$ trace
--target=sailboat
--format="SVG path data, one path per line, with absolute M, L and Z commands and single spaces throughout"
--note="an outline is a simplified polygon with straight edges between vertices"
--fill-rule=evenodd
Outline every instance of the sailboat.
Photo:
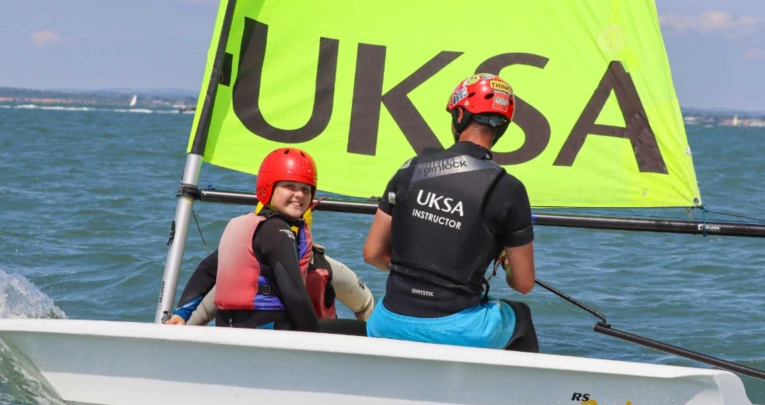
M 129 103 L 129 107 L 134 107 L 136 105 L 137 99 L 137 95 L 133 95 L 133 96 Z
M 374 213 L 376 193 L 406 159 L 428 147 L 447 146 L 451 139 L 444 116 L 445 96 L 467 74 L 477 72 L 500 74 L 516 87 L 518 107 L 514 124 L 495 149 L 495 159 L 526 184 L 535 212 L 535 224 L 644 231 L 764 237 L 765 226 L 698 221 L 673 221 L 541 212 L 542 207 L 601 208 L 703 207 L 653 0 L 499 2 L 415 2 L 396 0 L 338 5 L 333 1 L 221 0 L 189 143 L 154 323 L 71 320 L 0 320 L 0 339 L 37 369 L 45 382 L 66 401 L 97 404 L 216 403 L 453 404 L 457 403 L 716 404 L 751 404 L 738 373 L 765 379 L 765 373 L 612 328 L 603 315 L 539 279 L 538 283 L 597 317 L 596 332 L 715 365 L 718 369 L 681 367 L 544 354 L 521 353 L 380 339 L 295 332 L 164 326 L 172 311 L 192 207 L 195 201 L 255 205 L 254 193 L 198 188 L 198 179 L 204 163 L 255 174 L 262 157 L 279 145 L 295 145 L 310 151 L 321 169 L 323 190 L 362 199 L 338 198 L 321 202 L 317 209 L 354 213 Z M 468 28 L 470 19 L 481 22 Z

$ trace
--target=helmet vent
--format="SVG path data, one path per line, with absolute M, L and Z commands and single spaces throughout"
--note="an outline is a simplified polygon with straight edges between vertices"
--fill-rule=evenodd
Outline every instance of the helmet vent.
M 468 94 L 468 98 L 471 98 L 475 96 L 475 92 L 472 92 Z
M 489 93 L 485 95 L 485 99 L 487 99 L 487 100 L 492 98 L 494 95 L 493 91 L 492 93 Z
M 305 157 L 305 155 L 301 150 L 300 155 L 303 157 Z

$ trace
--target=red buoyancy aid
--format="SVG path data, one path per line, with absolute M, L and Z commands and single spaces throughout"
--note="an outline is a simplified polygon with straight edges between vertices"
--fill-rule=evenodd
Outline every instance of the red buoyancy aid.
M 253 213 L 249 213 L 230 220 L 224 231 L 219 244 L 218 265 L 218 271 L 216 280 L 215 305 L 219 310 L 255 309 L 255 297 L 258 293 L 258 280 L 260 276 L 260 265 L 255 256 L 252 247 L 253 236 L 257 228 L 266 218 Z M 312 239 L 309 227 L 302 224 L 299 229 L 297 240 L 301 275 L 305 283 L 312 254 Z
M 241 309 L 255 310 L 255 297 L 258 291 L 258 281 L 260 274 L 260 265 L 254 255 L 251 240 L 257 228 L 266 218 L 262 216 L 250 213 L 231 220 L 224 231 L 219 248 L 218 273 L 216 281 L 215 306 L 220 310 Z M 299 261 L 300 269 L 315 311 L 319 319 L 333 319 L 337 317 L 334 303 L 335 297 L 331 284 L 331 269 L 320 251 L 314 256 L 315 262 L 311 266 L 312 250 L 312 237 L 309 227 L 304 225 L 299 229 L 297 241 L 300 257 Z M 309 264 L 312 268 L 309 272 Z

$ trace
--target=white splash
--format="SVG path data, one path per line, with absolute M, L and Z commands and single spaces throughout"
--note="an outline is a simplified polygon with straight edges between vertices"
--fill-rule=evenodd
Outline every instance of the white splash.
M 66 404 L 31 362 L 19 351 L 0 339 L 0 404 L 13 403 L 26 403 L 60 405 Z M 66 318 L 65 313 L 55 305 L 52 299 L 42 292 L 32 283 L 20 274 L 8 274 L 0 269 L 0 318 Z
M 55 305 L 52 299 L 42 292 L 33 284 L 23 276 L 18 274 L 8 274 L 0 269 L 0 318 L 13 318 L 17 319 L 22 318 L 65 319 L 66 315 L 62 310 Z

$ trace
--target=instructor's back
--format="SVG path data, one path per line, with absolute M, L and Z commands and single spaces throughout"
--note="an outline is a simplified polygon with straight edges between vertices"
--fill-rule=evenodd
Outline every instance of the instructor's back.
M 368 336 L 476 347 L 538 352 L 538 344 L 529 308 L 525 303 L 494 299 L 489 294 L 485 273 L 489 264 L 503 253 L 508 286 L 526 295 L 534 287 L 533 229 L 528 195 L 523 184 L 492 161 L 491 148 L 504 133 L 512 120 L 515 104 L 511 86 L 500 77 L 490 74 L 476 74 L 467 78 L 456 87 L 447 105 L 456 144 L 445 150 L 428 150 L 404 163 L 390 181 L 383 195 L 364 247 L 364 260 L 381 270 L 390 271 L 382 304 L 377 306 L 367 324 Z

